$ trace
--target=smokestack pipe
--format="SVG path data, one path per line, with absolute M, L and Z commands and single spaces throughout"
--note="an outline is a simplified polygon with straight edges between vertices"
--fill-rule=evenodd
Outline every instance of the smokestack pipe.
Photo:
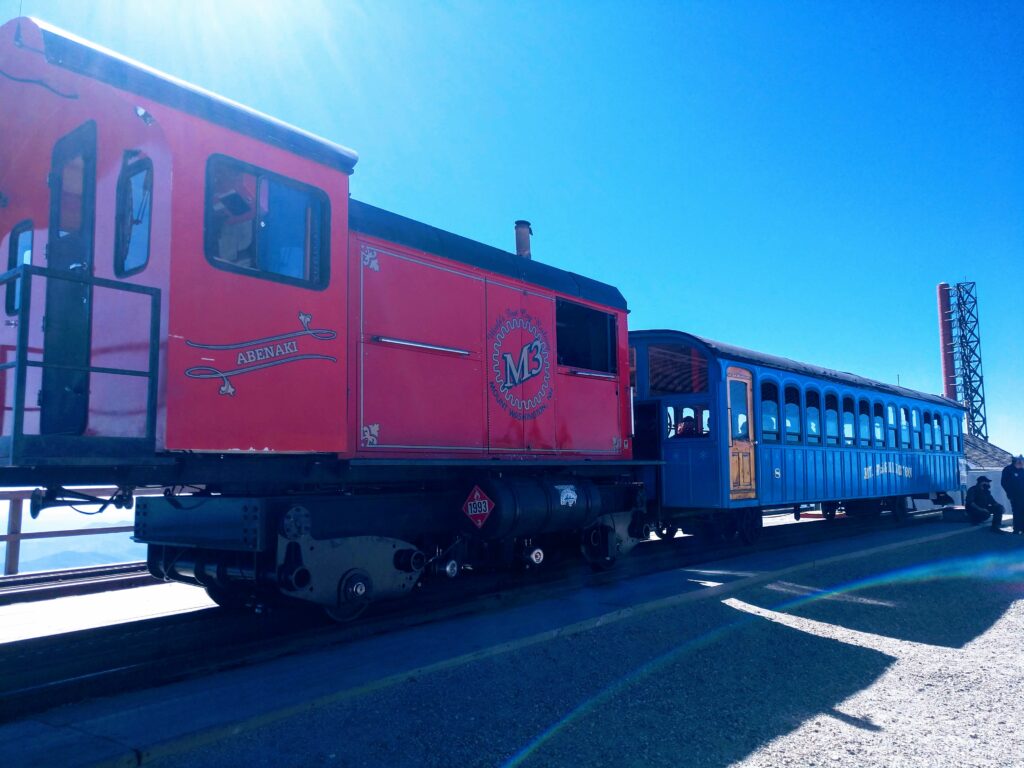
M 956 377 L 952 334 L 952 315 L 950 305 L 950 286 L 946 283 L 940 283 L 937 287 L 940 351 L 943 388 L 943 395 L 952 400 L 957 401 Z
M 517 220 L 515 223 L 515 232 L 516 252 L 518 256 L 531 260 L 531 242 L 532 228 L 529 221 L 523 220 Z

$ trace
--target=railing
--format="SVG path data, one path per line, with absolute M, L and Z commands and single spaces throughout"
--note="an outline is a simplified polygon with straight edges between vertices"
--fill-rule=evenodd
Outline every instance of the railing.
M 18 328 L 14 361 L 0 362 L 0 376 L 11 368 L 14 372 L 13 411 L 12 431 L 9 437 L 0 438 L 0 449 L 14 465 L 39 460 L 50 463 L 78 455 L 87 443 L 94 458 L 114 458 L 138 454 L 151 454 L 155 443 L 159 352 L 160 308 L 160 291 L 156 288 L 59 270 L 28 265 L 21 265 L 0 275 L 0 289 L 17 280 L 19 301 L 17 319 L 8 322 Z M 33 278 L 83 284 L 90 287 L 149 297 L 148 352 L 146 370 L 86 365 L 70 365 L 30 359 L 30 331 L 32 316 L 32 290 Z M 147 384 L 144 438 L 127 438 L 54 434 L 26 434 L 25 429 L 27 374 L 29 368 L 87 374 L 101 374 L 145 379 Z M 90 298 L 89 310 L 92 314 L 94 303 Z M 92 338 L 87 341 L 92 350 Z
M 22 541 L 27 540 L 124 533 L 134 532 L 134 526 L 113 526 L 102 528 L 57 530 L 53 531 L 22 532 L 24 502 L 32 495 L 32 489 L 20 489 L 0 491 L 0 501 L 9 501 L 9 509 L 6 535 L 0 535 L 0 542 L 6 543 L 6 549 L 3 576 L 11 576 L 19 574 L 20 546 Z M 116 492 L 117 488 L 89 488 L 75 490 L 99 497 L 109 496 Z

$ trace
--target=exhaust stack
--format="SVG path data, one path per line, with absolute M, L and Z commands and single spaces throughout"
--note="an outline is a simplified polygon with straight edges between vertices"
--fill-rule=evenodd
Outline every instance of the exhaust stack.
M 532 228 L 529 221 L 523 220 L 517 220 L 515 223 L 515 232 L 516 252 L 518 256 L 531 260 L 531 242 Z

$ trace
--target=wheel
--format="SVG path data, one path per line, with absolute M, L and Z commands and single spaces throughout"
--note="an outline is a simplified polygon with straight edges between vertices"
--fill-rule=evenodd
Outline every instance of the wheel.
M 352 569 L 343 575 L 339 582 L 337 601 L 335 605 L 324 606 L 326 615 L 334 621 L 340 623 L 351 622 L 363 614 L 369 606 L 372 600 L 373 585 L 369 574 L 359 569 Z
M 756 508 L 742 510 L 740 514 L 739 527 L 739 535 L 740 539 L 744 544 L 751 545 L 757 542 L 761 535 L 763 524 L 763 520 L 761 510 Z
M 227 611 L 238 612 L 246 610 L 249 606 L 249 602 L 250 595 L 246 592 L 228 589 L 215 584 L 211 584 L 204 587 L 209 598 L 222 609 Z
M 610 570 L 615 564 L 618 552 L 617 539 L 614 529 L 605 525 L 595 525 L 583 532 L 581 543 L 581 552 L 593 571 L 597 572 Z
M 837 507 L 832 504 L 822 504 L 822 510 L 823 516 L 825 520 L 831 521 L 835 520 L 837 512 Z

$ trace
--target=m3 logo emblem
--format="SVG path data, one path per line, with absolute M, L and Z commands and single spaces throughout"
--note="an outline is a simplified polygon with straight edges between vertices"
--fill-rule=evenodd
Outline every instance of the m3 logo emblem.
M 543 347 L 539 339 L 534 339 L 523 346 L 516 361 L 511 353 L 503 353 L 504 371 L 504 380 L 501 385 L 501 391 L 506 392 L 515 387 L 540 374 L 544 367 L 544 360 L 542 355 Z
M 534 419 L 547 409 L 553 397 L 550 346 L 547 333 L 542 324 L 527 311 L 520 309 L 509 309 L 499 316 L 487 333 L 491 354 L 491 372 L 489 387 L 492 395 L 503 410 L 515 419 Z

